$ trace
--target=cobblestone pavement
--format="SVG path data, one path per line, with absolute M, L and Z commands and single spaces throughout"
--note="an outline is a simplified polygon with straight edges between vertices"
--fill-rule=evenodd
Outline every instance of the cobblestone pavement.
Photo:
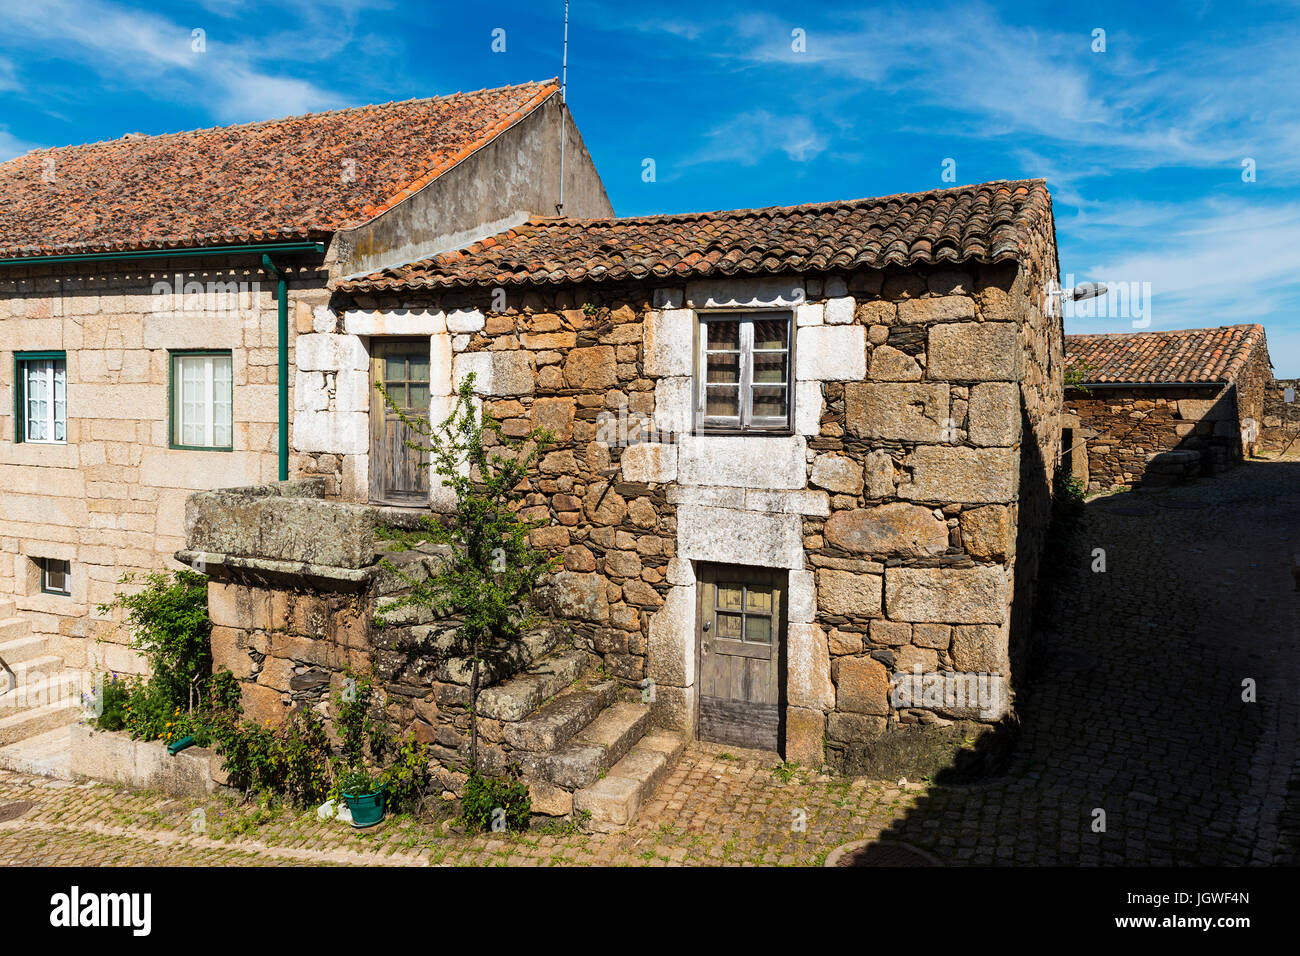
M 1049 647 L 1020 706 L 1024 728 L 1009 772 L 1000 778 L 967 787 L 843 778 L 777 766 L 774 757 L 704 745 L 690 747 L 627 833 L 598 835 L 565 830 L 465 837 L 433 823 L 397 817 L 369 831 L 357 831 L 298 812 L 237 805 L 226 798 L 177 799 L 100 784 L 75 785 L 0 771 L 0 820 L 16 802 L 32 804 L 20 816 L 0 823 L 0 864 L 163 865 L 796 865 L 819 864 L 840 843 L 879 837 L 920 847 L 947 864 L 1295 864 L 1300 843 L 1300 766 L 1297 755 L 1300 612 L 1288 567 L 1300 547 L 1300 460 L 1250 462 L 1224 475 L 1175 490 L 1113 496 L 1089 502 L 1075 573 L 1061 592 L 1049 624 Z M 1091 571 L 1094 548 L 1105 549 L 1106 572 Z M 1242 681 L 1255 681 L 1257 701 L 1242 701 Z M 1099 809 L 1105 813 L 1105 832 L 1093 831 Z
M 1020 706 L 1024 728 L 1011 773 L 1004 779 L 976 786 L 935 788 L 891 826 L 884 836 L 926 848 L 951 863 L 1218 865 L 1294 863 L 1300 787 L 1296 784 L 1300 616 L 1290 566 L 1300 547 L 1300 459 L 1250 462 L 1222 475 L 1176 489 L 1107 496 L 1088 503 L 1075 570 L 1047 621 L 1048 649 Z M 1092 572 L 1093 548 L 1105 550 L 1105 573 Z M 1242 701 L 1245 680 L 1255 682 L 1256 702 Z M 1093 832 L 1099 809 L 1104 812 L 1105 832 Z

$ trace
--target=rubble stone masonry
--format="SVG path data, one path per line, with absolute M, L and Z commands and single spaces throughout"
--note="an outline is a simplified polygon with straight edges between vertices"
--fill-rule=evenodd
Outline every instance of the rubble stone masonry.
M 785 694 L 786 758 L 859 771 L 874 765 L 888 732 L 930 730 L 947 741 L 966 733 L 967 721 L 995 722 L 1009 715 L 1016 665 L 1028 632 L 1033 581 L 1050 512 L 1051 482 L 1061 449 L 1062 331 L 1042 292 L 1057 272 L 1050 232 L 1044 230 L 1022 264 L 873 270 L 843 275 L 608 286 L 593 284 L 506 292 L 504 305 L 490 290 L 399 298 L 359 297 L 339 316 L 333 339 L 383 323 L 391 334 L 410 324 L 447 330 L 433 333 L 433 365 L 450 371 L 433 415 L 446 410 L 455 384 L 474 371 L 488 409 L 515 436 L 545 425 L 558 439 L 543 458 L 526 514 L 550 522 L 533 539 L 564 561 L 549 590 L 551 606 L 624 683 L 654 682 L 656 722 L 692 734 L 696 719 L 696 567 L 703 561 L 781 569 L 788 573 Z M 790 310 L 796 322 L 795 428 L 789 435 L 732 436 L 691 433 L 696 311 L 728 308 Z M 987 706 L 898 706 L 890 688 L 917 671 L 929 675 L 990 675 Z

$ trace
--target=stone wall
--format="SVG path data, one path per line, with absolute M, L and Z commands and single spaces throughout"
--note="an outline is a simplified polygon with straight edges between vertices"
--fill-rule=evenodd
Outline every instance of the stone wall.
M 1270 379 L 1264 393 L 1261 435 L 1261 445 L 1273 449 L 1285 448 L 1300 435 L 1300 402 L 1295 399 L 1300 390 L 1300 379 Z M 1287 401 L 1288 391 L 1292 400 Z
M 384 553 L 374 531 L 383 520 L 410 520 L 410 515 L 324 499 L 325 482 L 320 479 L 205 492 L 192 496 L 187 507 L 187 548 L 177 556 L 209 573 L 208 601 L 214 669 L 230 671 L 239 682 L 245 716 L 256 723 L 278 728 L 296 708 L 308 707 L 329 719 L 348 674 L 376 677 L 379 705 L 396 734 L 413 733 L 439 763 L 439 781 L 446 790 L 457 791 L 469 758 L 471 660 L 460 636 L 458 619 L 434 619 L 427 608 L 393 603 L 414 581 L 438 573 L 450 556 L 446 545 L 423 543 L 414 548 Z M 538 749 L 536 740 L 512 728 L 557 689 L 589 678 L 589 654 L 573 647 L 573 635 L 560 621 L 528 629 L 519 640 L 486 649 L 480 675 L 480 766 L 496 774 Z M 504 681 L 545 658 L 554 687 L 535 675 L 517 687 Z M 619 689 L 613 681 L 594 680 L 595 699 L 610 704 Z
M 185 500 L 193 491 L 225 485 L 271 481 L 277 476 L 277 289 L 254 258 L 203 257 L 143 264 L 7 267 L 0 274 L 0 441 L 0 592 L 11 595 L 38 632 L 55 635 L 55 650 L 77 667 L 92 653 L 113 670 L 133 670 L 138 664 L 122 645 L 127 635 L 97 614 L 96 605 L 111 600 L 124 573 L 174 566 L 171 555 L 182 547 Z M 169 349 L 231 349 L 233 378 L 233 452 L 179 450 L 169 447 Z M 14 351 L 65 351 L 67 356 L 67 442 L 60 444 L 14 443 Z M 314 310 L 328 303 L 323 274 L 313 267 L 291 276 L 291 325 L 310 332 Z M 40 593 L 35 558 L 69 559 L 72 569 L 71 598 Z M 297 358 L 291 334 L 290 363 Z
M 1266 399 L 1269 384 L 1272 380 L 1272 366 L 1266 342 L 1261 342 L 1251 353 L 1243 370 L 1239 373 L 1235 382 L 1237 393 L 1238 418 L 1240 431 L 1241 455 L 1250 456 L 1257 454 L 1262 446 Z
M 1067 392 L 1067 406 L 1089 432 L 1087 443 L 1089 490 L 1102 491 L 1123 486 L 1163 483 L 1186 472 L 1185 452 L 1197 453 L 1192 474 L 1212 474 L 1241 459 L 1242 451 L 1235 388 L 1215 384 L 1204 386 L 1153 387 L 1129 386 L 1116 387 L 1092 386 L 1087 394 L 1076 388 Z
M 434 365 L 449 369 L 440 412 L 455 385 L 473 370 L 489 411 L 514 435 L 544 424 L 559 438 L 543 459 L 528 514 L 551 521 L 533 540 L 563 558 L 547 600 L 624 683 L 654 682 L 657 723 L 693 734 L 696 717 L 695 570 L 700 561 L 784 569 L 789 577 L 785 755 L 809 764 L 826 758 L 850 770 L 868 766 L 887 731 L 931 729 L 948 740 L 965 734 L 961 720 L 995 721 L 1006 715 L 1013 630 L 1023 635 L 1032 594 L 1015 599 L 1032 577 L 1050 506 L 1050 480 L 1060 453 L 1061 321 L 1046 311 L 1043 287 L 1057 275 L 1049 227 L 1031 251 L 1028 264 L 882 271 L 745 281 L 551 288 L 506 294 L 504 308 L 490 290 L 407 300 L 359 297 L 339 318 L 334 337 L 430 324 Z M 692 435 L 693 328 L 697 309 L 739 308 L 789 310 L 795 316 L 795 427 L 789 436 Z M 989 675 L 987 708 L 896 704 L 889 687 L 917 671 L 955 682 L 965 673 Z M 1016 573 L 1017 549 L 1025 551 L 1028 579 Z

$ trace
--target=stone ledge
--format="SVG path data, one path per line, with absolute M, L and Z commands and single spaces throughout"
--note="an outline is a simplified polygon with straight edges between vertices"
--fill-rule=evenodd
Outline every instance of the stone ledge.
M 378 565 L 361 568 L 347 568 L 275 559 L 246 557 L 185 549 L 175 553 L 175 559 L 216 579 L 257 586 L 278 586 L 301 587 L 306 583 L 331 591 L 358 591 L 366 588 L 379 569 Z
M 74 775 L 160 791 L 173 796 L 203 796 L 219 790 L 220 758 L 210 749 L 192 747 L 173 755 L 168 754 L 163 741 L 136 741 L 122 733 L 99 731 L 78 723 L 71 728 L 71 752 L 70 771 Z

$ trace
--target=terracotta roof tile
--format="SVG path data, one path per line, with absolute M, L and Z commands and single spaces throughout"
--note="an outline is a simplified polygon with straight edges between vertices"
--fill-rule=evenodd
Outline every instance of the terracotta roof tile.
M 1088 366 L 1082 379 L 1083 383 L 1207 383 L 1232 381 L 1245 365 L 1253 349 L 1265 342 L 1265 328 L 1257 323 L 1223 327 L 1174 331 L 1073 335 L 1065 336 L 1066 367 Z
M 130 136 L 107 142 L 34 151 L 0 165 L 0 257 L 228 244 L 262 239 L 319 237 L 366 222 L 417 191 L 510 126 L 558 90 L 554 79 L 510 87 L 333 111 L 245 125 L 153 136 Z
M 348 292 L 478 285 L 513 286 L 590 280 L 747 275 L 967 261 L 995 262 L 1023 256 L 1033 224 L 1052 213 L 1050 197 L 1043 180 L 997 182 L 916 193 L 838 202 L 673 215 L 602 219 L 536 218 L 519 227 L 464 248 L 337 284 Z

